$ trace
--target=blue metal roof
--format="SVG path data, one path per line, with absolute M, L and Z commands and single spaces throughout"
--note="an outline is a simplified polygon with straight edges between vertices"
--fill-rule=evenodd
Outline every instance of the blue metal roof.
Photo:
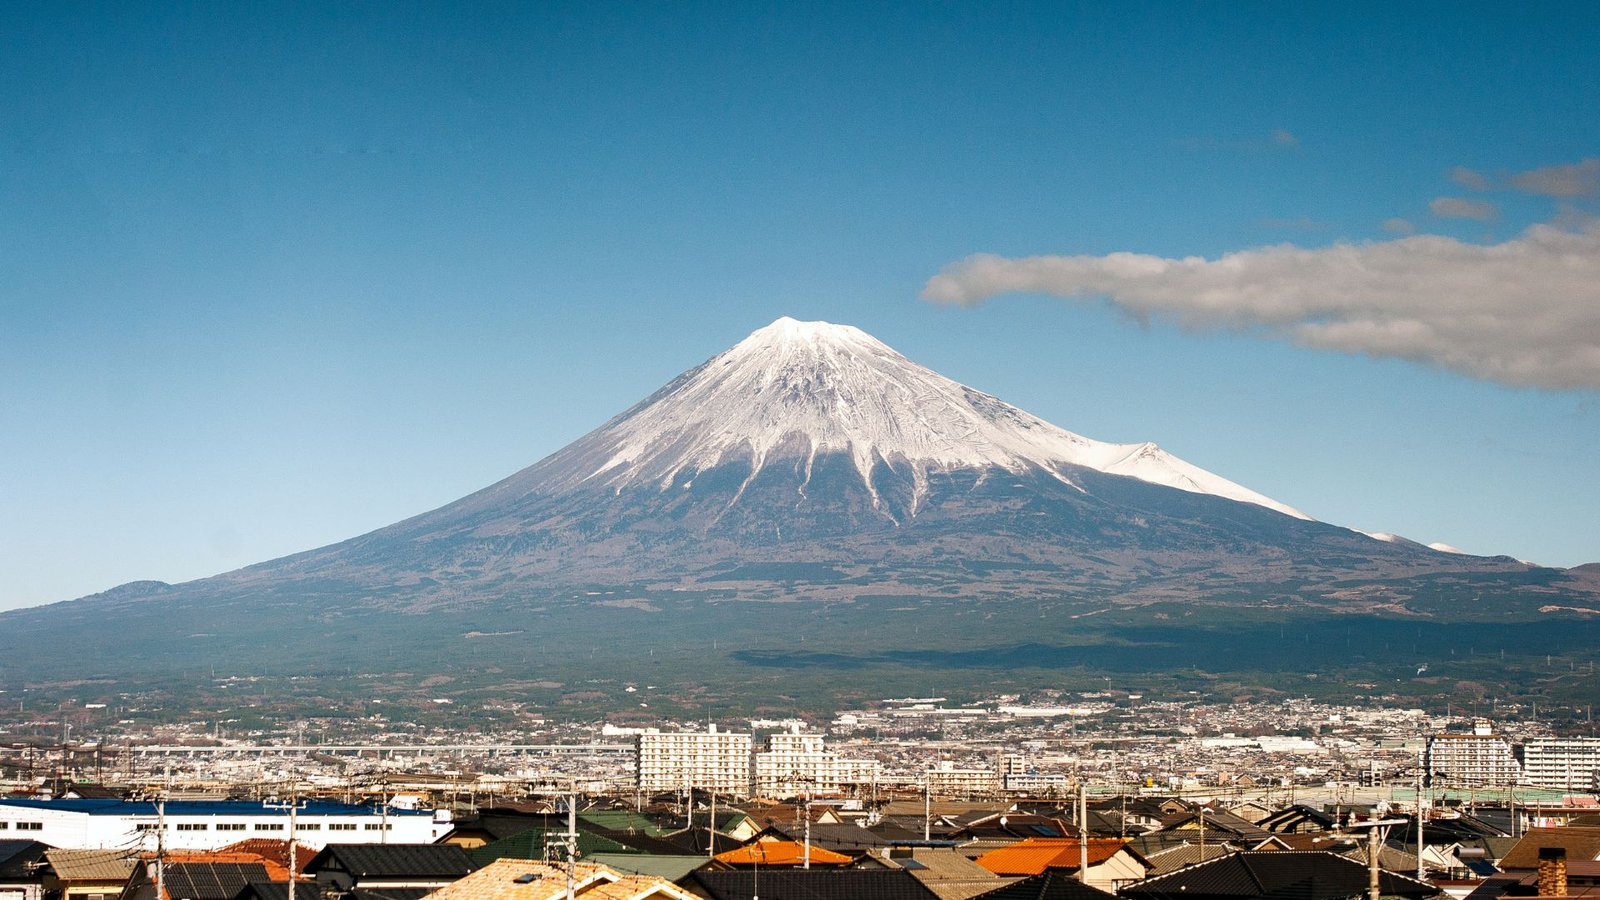
M 112 816 L 156 816 L 157 811 L 155 802 L 92 798 L 42 800 L 15 798 L 0 798 L 0 809 L 11 808 L 49 810 Z M 259 801 L 227 800 L 170 800 L 165 803 L 165 815 L 170 816 L 256 816 L 287 815 L 287 810 L 273 807 Z M 308 801 L 296 811 L 298 816 L 381 816 L 380 810 L 376 807 L 321 801 Z M 390 807 L 389 816 L 432 816 L 432 810 L 410 810 Z

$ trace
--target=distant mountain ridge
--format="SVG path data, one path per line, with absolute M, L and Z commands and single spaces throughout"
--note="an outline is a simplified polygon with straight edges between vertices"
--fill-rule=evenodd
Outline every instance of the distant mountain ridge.
M 134 583 L 83 600 L 0 615 L 28 645 L 28 665 L 51 666 L 76 638 L 108 629 L 96 645 L 113 668 L 189 647 L 169 625 L 225 641 L 272 642 L 312 623 L 323 641 L 383 631 L 387 653 L 408 653 L 471 631 L 475 650 L 496 645 L 486 634 L 560 635 L 551 660 L 579 646 L 616 663 L 641 633 L 738 638 L 746 649 L 775 637 L 781 619 L 820 645 L 860 645 L 869 627 L 890 615 L 912 627 L 873 636 L 891 650 L 943 644 L 994 646 L 1076 641 L 1093 622 L 1165 622 L 1203 612 L 1207 623 L 1288 615 L 1399 616 L 1424 621 L 1540 620 L 1551 610 L 1592 607 L 1600 582 L 1508 559 L 1441 552 L 1392 536 L 1373 537 L 1325 523 L 1148 444 L 1110 444 L 1079 436 L 920 366 L 854 327 L 781 319 L 698 366 L 554 455 L 454 503 L 347 541 L 186 584 Z

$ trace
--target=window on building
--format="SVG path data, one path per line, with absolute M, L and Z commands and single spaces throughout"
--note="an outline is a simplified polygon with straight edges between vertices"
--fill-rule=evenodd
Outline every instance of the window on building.
M 283 825 L 279 823 L 256 823 L 253 830 L 260 831 L 279 831 L 283 830 Z
M 356 830 L 356 825 L 353 823 L 329 823 L 328 830 L 333 831 L 352 831 Z
M 216 828 L 217 831 L 245 831 L 245 823 L 217 823 Z
M 209 823 L 178 823 L 175 830 L 182 831 L 202 831 L 209 830 Z
M 296 829 L 308 831 L 316 831 L 322 829 L 322 823 L 303 823 L 301 824 L 297 824 Z
M 364 825 L 364 830 L 373 831 L 383 830 L 385 831 L 392 830 L 392 824 L 374 823 L 369 823 Z

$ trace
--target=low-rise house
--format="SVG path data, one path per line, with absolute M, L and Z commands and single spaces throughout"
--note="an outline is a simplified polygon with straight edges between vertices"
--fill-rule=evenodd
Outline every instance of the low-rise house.
M 1202 809 L 1196 811 L 1176 814 L 1163 822 L 1163 830 L 1188 833 L 1191 839 L 1200 842 L 1196 835 L 1205 834 L 1205 843 L 1226 841 L 1242 845 L 1252 845 L 1270 837 L 1272 833 L 1253 823 L 1225 811 Z
M 1085 856 L 1088 864 L 1083 881 L 1101 890 L 1114 892 L 1121 887 L 1144 879 L 1151 867 L 1150 863 L 1124 840 L 1111 838 L 1070 839 L 1052 838 L 1031 838 L 1009 846 L 991 850 L 977 857 L 976 863 L 997 874 L 1005 876 L 1034 876 L 1052 870 L 1068 873 L 1077 873 Z
M 121 900 L 231 900 L 250 884 L 287 880 L 287 872 L 251 854 L 178 854 L 165 856 L 159 862 L 153 858 L 143 860 L 134 870 L 120 896 Z
M 1568 860 L 1560 847 L 1545 848 L 1538 868 L 1533 871 L 1517 871 L 1494 875 L 1484 880 L 1466 896 L 1467 900 L 1499 900 L 1503 898 L 1532 897 L 1600 897 L 1600 862 L 1589 860 Z
M 976 896 L 971 900 L 1113 900 L 1116 896 L 1080 881 L 1071 875 L 1052 870 Z
M 124 851 L 112 849 L 83 850 L 54 848 L 46 852 L 45 857 L 50 873 L 47 879 L 47 889 L 58 892 L 61 900 L 115 900 L 129 880 L 138 861 L 132 855 Z
M 874 851 L 873 857 L 889 868 L 903 869 L 941 900 L 967 900 L 1020 880 L 1013 877 L 1002 877 L 981 866 L 952 847 L 942 846 L 894 846 Z
M 1212 844 L 1204 845 L 1184 843 L 1176 846 L 1166 848 L 1146 855 L 1147 860 L 1152 866 L 1146 877 L 1154 877 L 1167 874 L 1185 867 L 1231 854 L 1236 850 L 1226 845 Z
M 1574 862 L 1600 860 L 1600 827 L 1568 826 L 1564 827 L 1531 829 L 1499 860 L 1499 867 L 1507 872 L 1529 872 L 1538 870 L 1541 851 L 1551 848 L 1561 848 L 1569 865 Z
M 50 848 L 44 843 L 33 840 L 0 840 L 0 900 L 42 900 L 47 870 L 45 855 Z
M 1241 851 L 1122 887 L 1119 893 L 1126 900 L 1361 900 L 1368 895 L 1370 871 L 1368 866 L 1331 852 L 1278 850 L 1270 851 Z M 1416 900 L 1440 894 L 1438 887 L 1396 873 L 1379 870 L 1381 895 Z
M 530 860 L 503 858 L 429 895 L 429 900 L 558 900 L 567 896 L 569 881 L 569 867 Z M 570 879 L 572 896 L 593 900 L 694 900 L 695 895 L 660 877 L 622 873 L 608 867 L 588 862 L 576 862 L 571 865 Z
M 1255 824 L 1261 829 L 1274 833 L 1296 833 L 1331 831 L 1337 825 L 1332 815 L 1303 804 L 1295 804 L 1261 818 L 1255 820 Z
M 806 898 L 810 900 L 857 900 L 862 897 L 877 900 L 937 900 L 937 896 L 904 869 L 762 869 L 740 871 L 696 871 L 681 885 L 697 896 L 711 900 L 755 900 L 763 897 L 773 900 L 785 898 Z
M 761 867 L 847 867 L 856 862 L 859 857 L 837 853 L 814 845 L 808 847 L 800 842 L 785 840 L 766 840 L 758 839 L 741 847 L 714 855 L 715 861 L 734 868 Z
M 449 844 L 330 844 L 322 849 L 306 867 L 305 873 L 319 883 L 341 891 L 356 889 L 379 891 L 392 888 L 441 888 L 462 878 L 479 868 L 461 847 Z

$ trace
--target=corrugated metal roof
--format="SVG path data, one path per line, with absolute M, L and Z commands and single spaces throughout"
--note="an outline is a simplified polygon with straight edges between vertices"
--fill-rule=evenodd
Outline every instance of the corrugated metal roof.
M 64 881 L 126 881 L 136 865 L 135 857 L 126 851 L 94 849 L 52 849 L 46 852 L 46 858 L 56 876 Z

